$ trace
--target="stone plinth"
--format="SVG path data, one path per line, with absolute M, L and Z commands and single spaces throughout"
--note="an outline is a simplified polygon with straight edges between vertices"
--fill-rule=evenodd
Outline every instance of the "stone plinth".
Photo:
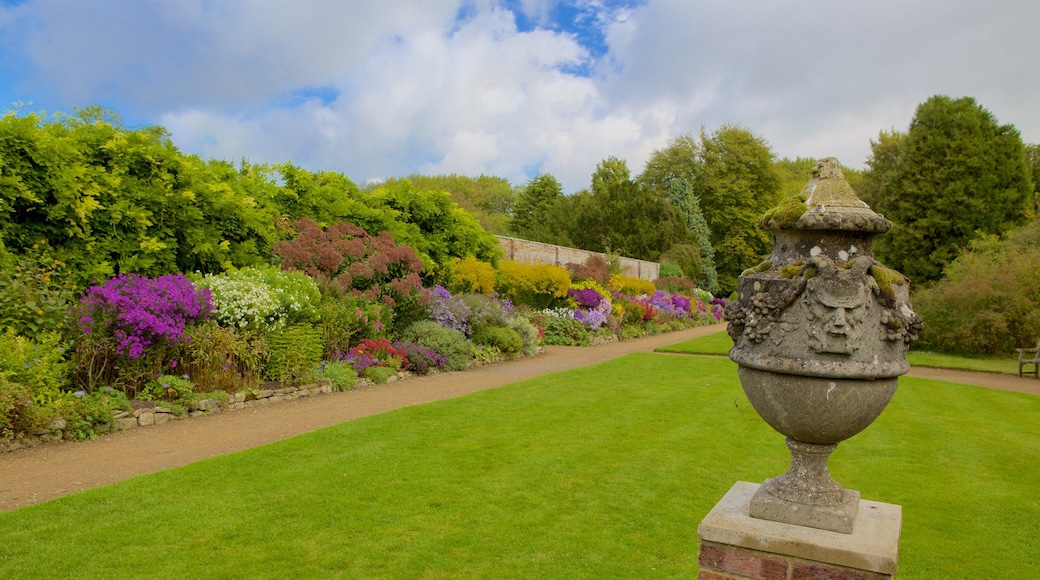
M 848 534 L 754 518 L 749 515 L 749 503 L 760 485 L 738 481 L 700 524 L 697 534 L 701 539 L 699 580 L 730 580 L 734 579 L 777 580 L 795 579 L 870 580 L 890 579 L 896 572 L 901 521 L 901 507 L 897 505 L 860 500 L 854 531 Z

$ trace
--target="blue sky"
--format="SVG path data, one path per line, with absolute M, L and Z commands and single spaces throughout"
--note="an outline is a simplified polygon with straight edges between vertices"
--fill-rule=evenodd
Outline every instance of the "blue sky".
M 623 158 L 637 174 L 650 154 L 678 135 L 738 123 L 766 139 L 779 157 L 837 157 L 848 166 L 862 167 L 880 130 L 906 129 L 917 105 L 932 95 L 973 96 L 1002 122 L 1016 125 L 1026 142 L 1040 143 L 1040 2 L 1029 0 L 874 0 L 865 3 L 816 0 L 387 0 L 382 2 L 325 0 L 0 0 L 0 101 L 8 110 L 18 101 L 52 113 L 97 103 L 118 112 L 129 125 L 162 124 L 182 151 L 233 161 L 245 158 L 255 163 L 291 161 L 308 169 L 341 171 L 359 183 L 414 173 L 498 174 L 520 184 L 538 171 L 553 173 L 569 192 L 585 188 L 597 163 L 610 155 Z

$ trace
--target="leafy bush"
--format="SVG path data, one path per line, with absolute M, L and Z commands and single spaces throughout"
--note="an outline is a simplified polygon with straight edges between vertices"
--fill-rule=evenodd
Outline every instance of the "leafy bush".
M 49 248 L 45 241 L 33 245 L 28 252 L 0 268 L 0 330 L 11 327 L 15 332 L 25 335 L 48 331 L 67 332 L 68 312 L 75 299 L 75 287 L 63 262 L 50 257 Z
M 222 325 L 254 330 L 274 330 L 289 324 L 312 323 L 318 321 L 321 296 L 317 286 L 312 279 L 298 272 L 286 272 L 272 266 L 254 266 L 220 274 L 208 275 L 198 280 L 200 286 L 209 289 L 213 303 L 213 316 Z
M 537 328 L 534 327 L 528 319 L 522 316 L 514 316 L 510 321 L 509 326 L 521 337 L 523 345 L 522 348 L 522 353 L 527 356 L 532 356 L 538 353 L 539 347 L 541 340 Z
M 669 278 L 675 278 L 684 279 L 683 269 L 679 266 L 673 263 L 661 263 L 658 274 L 660 279 Z M 692 281 L 686 280 L 692 287 L 693 285 Z M 656 286 L 660 287 L 660 285 L 655 281 Z
M 329 380 L 333 388 L 338 391 L 348 391 L 356 386 L 358 376 L 356 370 L 349 364 L 337 361 L 324 361 L 321 366 L 319 376 Z
M 588 325 L 573 317 L 573 311 L 566 309 L 544 310 L 532 316 L 532 323 L 539 327 L 544 335 L 543 343 L 548 345 L 583 346 L 590 344 L 591 339 Z
M 514 261 L 503 261 L 499 265 L 496 289 L 500 295 L 507 297 L 514 303 L 530 306 L 535 309 L 543 309 L 564 303 L 571 283 L 569 274 L 566 269 L 556 266 L 544 264 L 527 264 Z
M 388 330 L 387 320 L 391 317 L 391 310 L 384 304 L 372 301 L 362 296 L 346 293 L 334 285 L 325 286 L 321 304 L 321 325 L 325 347 L 325 358 L 332 359 L 339 357 L 364 338 L 377 338 L 384 337 Z
M 446 358 L 431 349 L 417 344 L 413 342 L 403 341 L 395 341 L 393 344 L 394 347 L 404 352 L 409 363 L 408 370 L 419 375 L 427 375 L 430 371 L 443 368 L 446 364 Z
M 397 370 L 391 367 L 381 366 L 372 366 L 365 369 L 362 373 L 362 375 L 377 384 L 383 384 L 387 383 L 389 378 L 397 374 Z
M 486 327 L 493 327 L 508 326 L 508 313 L 502 303 L 488 295 L 468 293 L 458 297 L 467 308 L 469 312 L 467 321 L 470 335 L 474 334 Z M 511 308 L 511 304 L 506 307 Z
M 499 349 L 503 354 L 516 354 L 522 352 L 524 345 L 523 340 L 519 334 L 510 327 L 502 326 L 485 326 L 478 329 L 471 338 L 471 341 L 477 344 L 491 345 Z
M 52 417 L 39 407 L 34 404 L 32 391 L 26 386 L 8 380 L 0 374 L 0 436 L 7 437 L 22 433 L 32 433 L 46 426 Z
M 460 331 L 446 328 L 431 320 L 415 322 L 405 329 L 400 336 L 400 340 L 412 342 L 432 350 L 445 358 L 445 368 L 449 370 L 462 370 L 468 367 L 473 349 L 473 343 L 466 339 L 465 335 Z
M 591 254 L 584 264 L 568 263 L 565 266 L 570 273 L 572 280 L 591 281 L 600 284 L 608 284 L 611 275 L 610 266 L 606 258 L 597 254 Z
M 186 376 L 182 377 L 167 375 L 162 375 L 146 384 L 145 386 L 137 395 L 137 400 L 154 401 L 176 401 L 185 399 L 189 399 L 194 392 L 195 386 Z
M 496 271 L 493 265 L 479 260 L 473 257 L 467 257 L 463 259 L 456 258 L 451 261 L 448 267 L 448 284 L 453 292 L 468 292 L 486 294 L 490 294 L 495 290 Z
M 925 323 L 916 348 L 971 354 L 1012 354 L 1017 347 L 1033 347 L 1040 334 L 1040 287 L 1036 282 L 1040 267 L 1040 223 L 1018 231 L 1005 241 L 990 237 L 972 243 L 970 249 L 947 266 L 944 278 L 931 287 L 915 292 L 913 305 Z
M 44 388 L 59 389 L 67 384 L 68 363 L 64 359 L 64 349 L 60 343 L 60 336 L 56 333 L 40 333 L 35 340 L 20 336 L 9 326 L 6 331 L 0 334 L 0 376 L 28 387 L 34 393 Z
M 457 330 L 465 334 L 469 334 L 469 319 L 471 312 L 470 308 L 460 297 L 452 295 L 447 289 L 438 285 L 433 288 L 430 293 L 430 302 L 428 306 L 429 318 L 446 328 Z
M 324 349 L 321 329 L 310 325 L 300 324 L 273 331 L 268 334 L 268 355 L 265 374 L 267 378 L 283 382 L 298 383 L 307 378 L 312 370 L 321 362 Z
M 622 274 L 613 274 L 609 282 L 608 287 L 613 291 L 636 296 L 646 295 L 647 296 L 651 295 L 657 290 L 653 283 L 648 281 Z
M 666 291 L 672 294 L 677 294 L 688 297 L 693 297 L 696 287 L 694 283 L 685 278 L 672 275 L 666 276 L 662 264 L 662 270 L 661 277 L 653 282 L 656 288 Z
M 197 392 L 210 392 L 217 391 L 236 392 L 260 385 L 262 361 L 266 358 L 268 345 L 266 334 L 233 327 L 218 326 L 213 320 L 187 329 L 187 353 L 183 357 L 184 370 L 195 383 Z

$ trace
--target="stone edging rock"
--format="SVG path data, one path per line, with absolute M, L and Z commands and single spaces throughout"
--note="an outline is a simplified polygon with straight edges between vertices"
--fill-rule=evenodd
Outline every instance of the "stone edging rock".
M 114 413 L 112 424 L 98 425 L 95 430 L 100 434 L 122 431 L 142 426 L 160 425 L 169 421 L 200 417 L 211 414 L 242 410 L 332 392 L 331 382 L 323 381 L 318 383 L 275 389 L 254 389 L 228 395 L 228 402 L 210 398 L 195 401 L 187 413 L 177 414 L 174 409 L 157 404 L 128 411 L 118 411 Z M 62 440 L 67 426 L 65 419 L 57 419 L 44 430 L 27 436 L 0 438 L 0 454 Z M 409 377 L 412 373 L 402 371 L 389 377 L 388 383 Z M 358 388 L 374 384 L 371 380 L 360 378 L 354 388 Z

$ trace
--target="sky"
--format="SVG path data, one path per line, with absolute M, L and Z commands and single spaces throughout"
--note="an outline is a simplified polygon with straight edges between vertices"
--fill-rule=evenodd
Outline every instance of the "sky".
M 519 185 L 543 172 L 553 174 L 569 193 L 587 187 L 596 164 L 610 156 L 626 160 L 636 176 L 652 153 L 684 133 L 713 132 L 725 124 L 742 126 L 765 140 L 778 157 L 836 157 L 847 166 L 862 169 L 881 130 L 907 130 L 916 107 L 933 95 L 972 96 L 1002 123 L 1014 124 L 1026 143 L 1040 143 L 1040 3 L 1035 0 L 570 0 L 0 0 L 0 100 L 5 110 L 63 112 L 94 104 L 116 111 L 128 126 L 162 125 L 182 152 L 235 162 L 292 163 L 313 171 L 342 171 L 359 184 L 412 174 L 497 175 Z

